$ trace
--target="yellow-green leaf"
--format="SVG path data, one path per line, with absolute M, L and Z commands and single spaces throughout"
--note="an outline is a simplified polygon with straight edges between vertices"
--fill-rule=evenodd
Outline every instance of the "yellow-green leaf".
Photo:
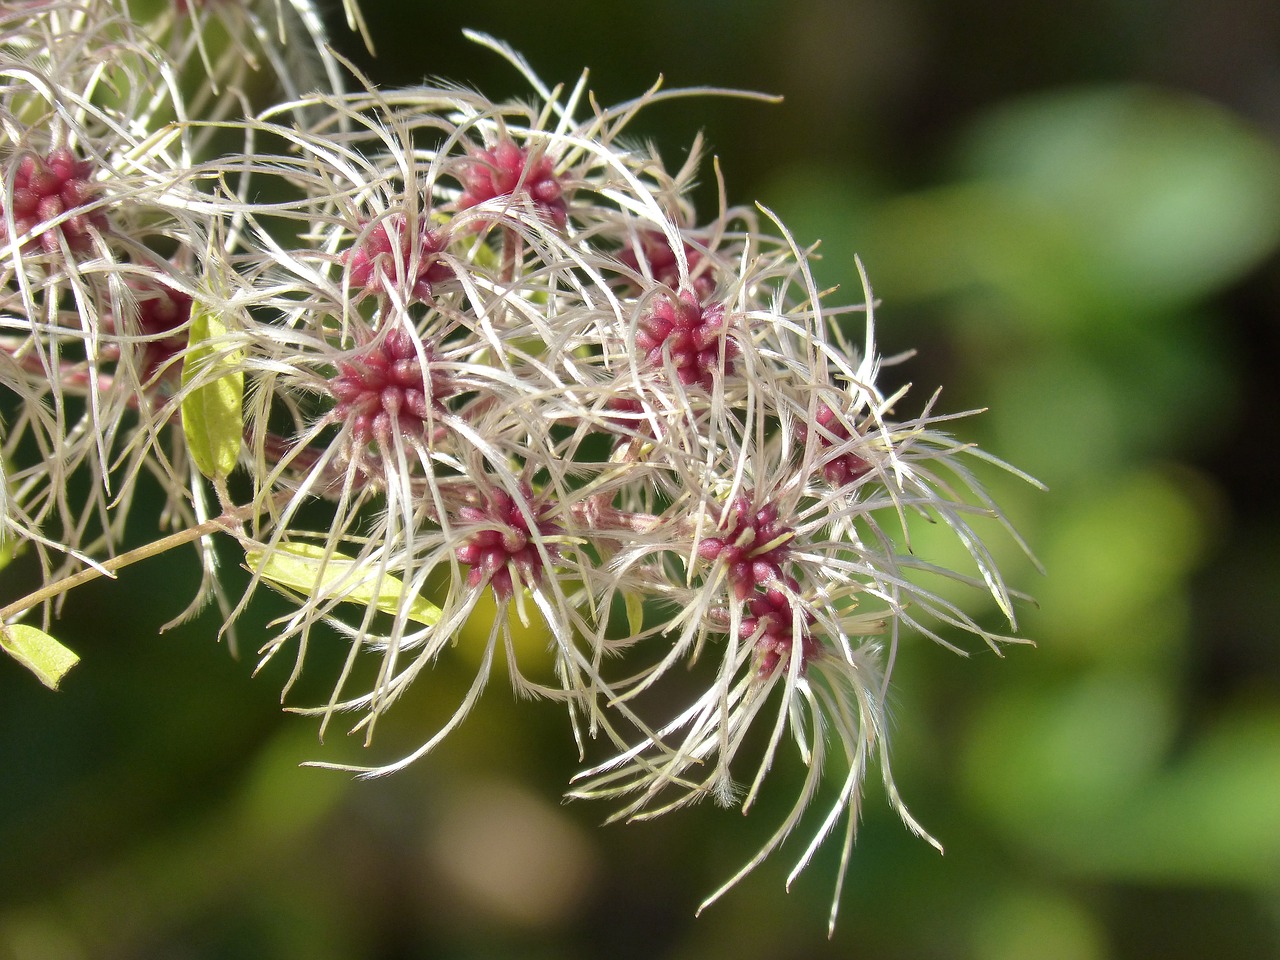
M 57 689 L 62 679 L 69 670 L 79 662 L 79 657 L 51 636 L 32 626 L 16 624 L 0 626 L 0 647 L 33 672 L 49 689 Z
M 4 531 L 0 530 L 0 570 L 7 566 L 18 552 L 20 544 L 18 540 Z
M 309 596 L 334 595 L 345 601 L 366 605 L 373 604 L 380 611 L 394 615 L 403 608 L 408 619 L 432 626 L 440 620 L 441 610 L 419 595 L 415 595 L 406 605 L 403 598 L 404 590 L 402 581 L 386 573 L 379 578 L 371 563 L 358 561 L 341 553 L 331 552 L 326 561 L 324 548 L 314 544 L 294 543 L 278 545 L 269 551 L 257 550 L 246 551 L 246 562 L 250 569 L 268 582 L 293 589 Z M 366 573 L 361 567 L 369 568 Z
M 630 632 L 633 637 L 639 634 L 643 630 L 644 614 L 644 600 L 641 594 L 628 591 L 623 594 Z
M 188 346 L 182 370 L 182 384 L 199 383 L 186 395 L 181 407 L 183 431 L 194 462 L 204 475 L 212 479 L 223 479 L 232 472 L 238 459 L 243 431 L 243 413 L 244 375 L 241 366 L 243 355 L 241 350 L 227 350 L 224 340 L 227 331 L 226 324 L 212 311 L 198 303 L 193 307 Z

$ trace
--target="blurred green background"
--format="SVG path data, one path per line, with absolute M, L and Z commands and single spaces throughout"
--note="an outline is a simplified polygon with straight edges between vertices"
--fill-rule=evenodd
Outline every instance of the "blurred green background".
M 1001 0 L 655 0 L 647 4 L 365 1 L 378 59 L 344 36 L 338 46 L 386 85 L 442 75 L 502 96 L 524 92 L 511 68 L 461 39 L 463 25 L 510 40 L 546 79 L 572 82 L 586 65 L 603 103 L 636 95 L 661 72 L 669 85 L 742 86 L 784 95 L 782 105 L 710 99 L 659 106 L 637 126 L 675 165 L 699 128 L 722 161 L 732 201 L 766 203 L 806 242 L 824 238 L 821 279 L 858 296 L 853 256 L 862 255 L 877 293 L 883 351 L 919 350 L 886 378 L 915 384 L 905 414 L 942 384 L 944 409 L 991 408 L 958 430 L 1047 483 L 1047 495 L 995 475 L 988 478 L 1049 571 L 1043 579 L 1007 544 L 1000 544 L 1011 581 L 1039 599 L 1021 610 L 1020 630 L 1037 645 L 961 659 L 920 639 L 908 642 L 897 667 L 895 773 L 913 812 L 947 847 L 943 858 L 904 831 L 873 787 L 833 942 L 824 937 L 834 850 L 825 852 L 787 895 L 785 852 L 695 921 L 694 906 L 755 849 L 790 796 L 780 783 L 751 818 L 706 806 L 652 824 L 600 827 L 604 809 L 558 800 L 577 758 L 556 706 L 511 702 L 499 680 L 470 720 L 433 756 L 394 778 L 366 783 L 296 765 L 320 754 L 312 721 L 279 713 L 280 666 L 250 679 L 257 637 L 244 635 L 239 661 L 213 639 L 213 620 L 155 636 L 193 590 L 194 574 L 169 558 L 74 594 L 60 635 L 84 660 L 56 695 L 11 663 L 0 663 L 0 960 L 532 958 L 1098 960 L 1280 957 L 1280 562 L 1275 371 L 1280 338 L 1280 16 L 1261 0 L 1094 0 L 1073 4 L 1009 4 Z M 392 756 L 462 694 L 468 665 L 455 663 L 380 740 L 378 760 Z

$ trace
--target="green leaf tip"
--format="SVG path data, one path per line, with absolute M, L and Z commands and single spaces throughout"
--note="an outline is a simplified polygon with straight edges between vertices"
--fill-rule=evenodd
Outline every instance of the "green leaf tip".
M 241 349 L 228 350 L 223 342 L 228 328 L 213 311 L 198 302 L 192 312 L 188 347 L 182 370 L 182 386 L 195 385 L 181 402 L 181 416 L 184 435 L 195 464 L 205 476 L 211 479 L 224 479 L 234 470 L 240 452 L 243 424 L 244 375 L 241 366 L 243 355 Z
M 20 663 L 30 669 L 46 687 L 56 690 L 65 674 L 79 662 L 79 657 L 51 636 L 32 626 L 20 624 L 0 626 L 0 646 Z
M 335 551 L 326 553 L 325 548 L 312 544 L 292 543 L 275 546 L 270 551 L 246 550 L 246 563 L 253 572 L 270 583 L 296 590 L 308 596 L 335 596 L 345 601 L 367 605 L 372 604 L 380 611 L 394 616 L 403 609 L 406 618 L 425 625 L 435 625 L 441 617 L 441 609 L 417 594 L 405 603 L 403 583 L 397 578 L 385 573 L 379 577 L 371 561 L 362 562 Z

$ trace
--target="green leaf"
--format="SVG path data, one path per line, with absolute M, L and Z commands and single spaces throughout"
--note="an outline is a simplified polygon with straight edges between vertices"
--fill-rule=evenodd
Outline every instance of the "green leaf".
M 1128 308 L 1172 308 L 1191 302 L 1231 282 L 1273 251 L 1280 237 L 1280 153 L 1265 134 L 1209 102 L 1176 92 L 1129 85 L 1065 90 L 1004 104 L 973 125 L 963 149 L 963 163 L 978 179 L 1035 199 L 1045 217 L 1073 233 L 1082 260 L 1076 265 L 1047 261 L 1046 274 L 1071 269 L 1087 269 L 1090 282 Z
M 79 657 L 51 636 L 32 626 L 17 624 L 0 626 L 0 647 L 33 672 L 50 689 L 57 689 L 61 680 L 69 670 L 79 662 Z
M 4 569 L 12 560 L 18 552 L 20 543 L 16 538 L 9 535 L 6 532 L 0 531 L 0 570 Z
M 380 611 L 394 616 L 404 606 L 402 581 L 386 573 L 378 578 L 369 561 L 361 562 L 337 552 L 330 553 L 326 561 L 324 548 L 316 545 L 295 543 L 279 545 L 270 551 L 246 550 L 246 562 L 250 569 L 268 582 L 296 590 L 308 596 L 333 595 L 342 600 L 365 605 L 373 604 Z M 440 620 L 441 609 L 420 596 L 414 596 L 405 609 L 405 616 L 424 625 L 433 625 Z M 376 580 L 378 587 L 376 597 L 371 581 Z M 362 567 L 371 568 L 366 574 Z
M 4 525 L 0 522 L 0 570 L 4 569 L 20 551 L 23 542 Z M 6 459 L 0 458 L 0 517 L 8 517 L 8 503 L 9 493 L 8 480 L 9 464 Z
M 630 633 L 634 637 L 642 631 L 644 619 L 644 602 L 642 594 L 626 591 L 623 595 Z
M 182 370 L 182 384 L 199 383 L 183 400 L 181 408 L 183 431 L 194 462 L 204 475 L 212 479 L 223 479 L 232 472 L 238 459 L 243 431 L 242 406 L 244 390 L 243 351 L 226 349 L 222 341 L 227 332 L 226 325 L 211 311 L 198 304 L 193 308 L 188 347 Z

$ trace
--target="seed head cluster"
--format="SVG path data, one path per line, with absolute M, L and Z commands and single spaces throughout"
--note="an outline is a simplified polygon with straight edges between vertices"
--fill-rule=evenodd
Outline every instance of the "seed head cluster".
M 412 333 L 394 328 L 352 360 L 338 362 L 338 374 L 329 381 L 329 390 L 334 400 L 333 417 L 346 423 L 355 445 L 368 444 L 375 439 L 385 447 L 391 443 L 395 434 L 423 438 L 433 411 L 444 411 L 441 401 L 449 392 L 448 377 L 433 368 L 434 349 L 416 340 Z
M 530 203 L 538 213 L 560 229 L 566 227 L 568 215 L 563 185 L 549 156 L 532 154 L 530 146 L 521 146 L 504 139 L 491 148 L 478 150 L 470 156 L 461 175 L 463 190 L 458 202 L 460 210 L 495 201 L 510 203 L 524 201 Z
M 553 522 L 538 520 L 532 513 L 531 492 L 523 489 L 518 499 L 500 489 L 490 490 L 482 506 L 463 506 L 458 509 L 459 521 L 482 526 L 455 549 L 456 559 L 468 566 L 467 585 L 472 588 L 491 587 L 496 597 L 503 603 L 512 597 L 515 589 L 536 587 L 543 574 L 543 556 L 554 562 L 558 555 L 553 545 L 538 549 L 537 541 L 553 536 L 557 529 Z
M 642 319 L 635 335 L 635 344 L 645 355 L 649 366 L 660 367 L 669 364 L 680 383 L 685 386 L 699 385 L 706 389 L 713 388 L 716 371 L 728 377 L 733 371 L 732 358 L 737 349 L 734 341 L 727 337 L 724 305 L 713 302 L 704 305 L 692 291 L 685 290 L 675 297 L 658 296 L 650 313 Z
M 691 199 L 702 144 L 678 170 L 623 133 L 639 111 L 700 91 L 651 89 L 615 107 L 600 107 L 585 81 L 551 88 L 516 54 L 488 36 L 469 37 L 511 64 L 529 88 L 524 100 L 500 101 L 448 84 L 377 90 L 345 77 L 307 0 L 276 4 L 275 14 L 301 58 L 260 22 L 260 4 L 182 2 L 142 23 L 124 0 L 54 0 L 0 13 L 0 339 L 4 537 L 35 557 L 49 581 L 109 559 L 147 512 L 130 508 L 143 485 L 163 490 L 162 531 L 190 529 L 206 576 L 188 615 L 214 599 L 224 632 L 246 632 L 250 598 L 266 587 L 287 598 L 290 612 L 266 629 L 261 658 L 294 657 L 286 695 L 322 646 L 349 647 L 326 702 L 294 708 L 328 725 L 343 714 L 369 742 L 379 719 L 468 637 L 480 637 L 477 676 L 447 722 L 408 756 L 353 769 L 368 777 L 419 759 L 468 716 L 502 655 L 517 691 L 562 701 L 587 764 L 569 794 L 612 802 L 616 818 L 650 818 L 707 797 L 750 810 L 780 756 L 790 750 L 804 785 L 768 843 L 708 903 L 754 868 L 812 814 L 816 824 L 796 870 L 830 837 L 851 846 L 865 777 L 878 766 L 895 809 L 922 835 L 892 785 L 886 742 L 888 675 L 900 637 L 919 634 L 952 645 L 966 631 L 995 649 L 1013 638 L 989 632 L 978 615 L 992 603 L 1013 623 L 1013 601 L 983 537 L 1006 524 L 972 468 L 1010 468 L 951 435 L 933 408 L 899 419 L 903 393 L 882 393 L 869 284 L 852 307 L 832 304 L 814 281 L 807 249 L 763 206 L 697 211 Z M 908 547 L 916 519 L 952 532 L 966 562 L 954 570 Z M 224 574 L 206 545 L 214 528 L 242 549 L 248 581 Z M 204 32 L 215 24 L 244 55 L 210 60 Z M 688 666 L 700 692 L 671 716 L 658 689 L 688 689 Z M 246 101 L 255 70 L 282 93 L 277 103 Z M 970 613 L 939 582 L 976 588 Z M 542 637 L 542 650 L 516 642 L 516 633 Z
M 447 238 L 442 230 L 422 228 L 411 230 L 405 218 L 397 215 L 374 225 L 363 239 L 348 250 L 346 257 L 350 284 L 354 291 L 377 294 L 396 282 L 396 264 L 400 264 L 401 274 L 409 278 L 408 292 L 414 299 L 430 300 L 433 285 L 451 276 L 449 268 L 437 258 L 448 246 Z
M 93 231 L 104 232 L 109 228 L 105 214 L 91 206 L 94 193 L 92 162 L 78 158 L 69 148 L 61 147 L 53 150 L 46 156 L 25 155 L 18 163 L 12 177 L 12 189 L 3 208 L 6 214 L 2 237 L 18 239 L 28 245 L 38 245 L 45 253 L 56 254 L 63 243 L 73 253 L 85 253 L 91 248 Z

